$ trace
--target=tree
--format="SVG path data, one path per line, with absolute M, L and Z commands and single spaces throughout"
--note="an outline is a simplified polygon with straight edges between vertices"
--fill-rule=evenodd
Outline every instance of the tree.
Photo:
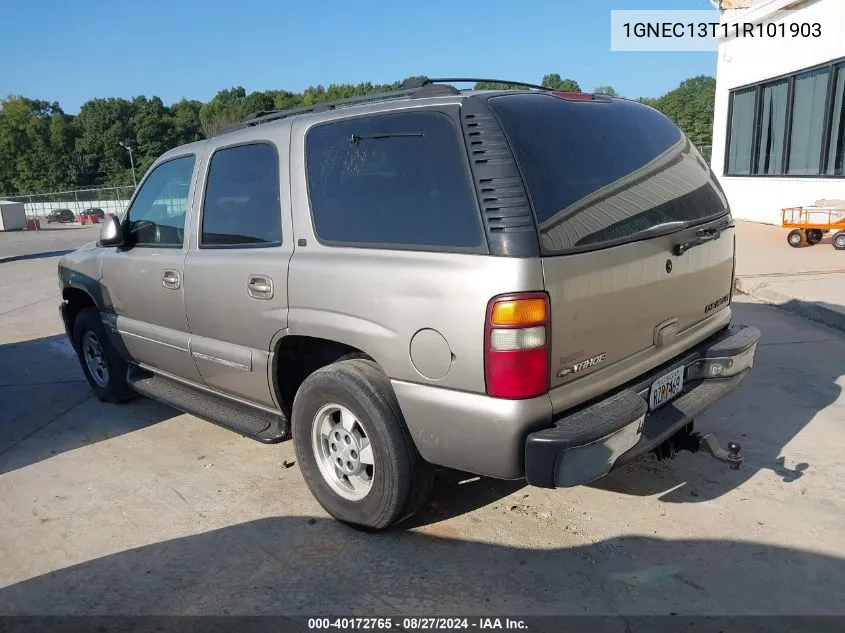
M 188 100 L 184 99 L 170 106 L 170 115 L 172 122 L 172 127 L 174 136 L 173 141 L 174 145 L 179 145 L 196 141 L 202 139 L 202 134 L 200 118 L 200 111 L 203 104 L 197 100 Z
M 641 98 L 639 101 L 660 111 L 675 122 L 684 132 L 693 143 L 699 147 L 711 145 L 714 113 L 716 80 L 712 77 L 702 75 L 685 80 L 675 89 L 656 99 Z
M 600 85 L 593 90 L 593 94 L 606 95 L 612 97 L 620 97 L 619 93 L 610 85 Z
M 544 75 L 540 85 L 553 90 L 568 92 L 581 92 L 581 89 L 577 81 L 570 79 L 562 79 L 560 75 L 556 73 Z
M 64 113 L 58 104 L 15 96 L 0 101 L 0 193 L 9 195 L 95 185 L 132 184 L 129 154 L 119 143 L 128 143 L 132 146 L 137 170 L 141 173 L 162 153 L 172 147 L 215 135 L 227 126 L 257 112 L 306 106 L 326 101 L 402 89 L 406 81 L 426 78 L 417 76 L 386 84 L 371 83 L 316 85 L 297 93 L 284 90 L 255 91 L 248 94 L 242 85 L 222 90 L 206 103 L 184 99 L 167 107 L 159 97 L 138 96 L 131 100 L 116 98 L 96 98 L 84 103 L 76 117 Z M 659 110 L 676 122 L 692 141 L 699 146 L 711 144 L 715 90 L 715 79 L 700 75 L 684 81 L 675 89 L 658 98 L 641 98 L 637 101 Z M 551 72 L 542 78 L 541 85 L 552 90 L 581 92 L 578 82 Z M 520 88 L 506 82 L 477 82 L 475 88 L 500 90 Z M 617 96 L 616 90 L 607 85 L 595 87 L 595 93 Z
M 76 120 L 80 130 L 80 134 L 76 141 L 76 147 L 82 154 L 85 168 L 77 183 L 79 185 L 123 184 L 132 182 L 128 152 L 118 144 L 122 142 L 135 146 L 136 142 L 132 120 L 135 110 L 133 102 L 119 98 L 91 99 L 82 106 Z
M 75 178 L 71 153 L 74 142 L 74 131 L 69 117 L 65 115 L 57 103 L 28 99 L 21 96 L 12 96 L 5 100 L 0 100 L 0 191 L 13 193 L 65 187 L 72 183 Z

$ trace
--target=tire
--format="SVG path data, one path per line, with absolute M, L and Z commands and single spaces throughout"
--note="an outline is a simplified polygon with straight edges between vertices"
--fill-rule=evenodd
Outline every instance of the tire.
M 821 230 L 817 229 L 808 229 L 806 232 L 808 245 L 812 246 L 818 244 L 823 238 L 823 234 Z
M 384 529 L 412 515 L 421 507 L 430 492 L 434 469 L 417 452 L 388 379 L 373 361 L 357 358 L 333 363 L 317 370 L 307 377 L 298 390 L 293 403 L 292 426 L 293 441 L 298 461 L 308 488 L 324 509 L 337 520 L 358 527 L 369 529 Z M 343 478 L 338 476 L 335 461 L 346 467 Z
M 116 403 L 128 401 L 135 395 L 126 382 L 126 377 L 128 366 L 113 347 L 103 326 L 99 312 L 94 306 L 79 311 L 74 323 L 73 340 L 82 369 L 94 393 L 100 401 Z
M 804 247 L 807 243 L 807 239 L 806 234 L 802 231 L 798 229 L 794 229 L 789 232 L 787 239 L 788 242 L 791 247 L 795 248 Z
M 845 231 L 838 231 L 833 235 L 832 242 L 834 248 L 838 250 L 845 250 Z

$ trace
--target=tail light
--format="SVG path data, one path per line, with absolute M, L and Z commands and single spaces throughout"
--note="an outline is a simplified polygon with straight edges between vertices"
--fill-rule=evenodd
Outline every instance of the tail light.
M 485 327 L 485 373 L 487 394 L 493 398 L 522 399 L 536 397 L 549 391 L 550 308 L 548 294 L 540 292 L 511 294 L 495 297 L 488 303 Z

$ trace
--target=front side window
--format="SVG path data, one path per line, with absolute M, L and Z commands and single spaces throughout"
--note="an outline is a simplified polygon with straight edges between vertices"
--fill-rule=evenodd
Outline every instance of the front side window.
M 307 177 L 315 231 L 318 238 L 329 243 L 356 244 L 438 250 L 479 248 L 483 243 L 479 213 L 465 163 L 465 152 L 456 127 L 446 115 L 431 111 L 374 116 L 341 121 L 315 126 L 306 136 Z
M 210 162 L 204 199 L 200 247 L 248 247 L 281 245 L 281 216 L 278 156 L 275 147 L 266 142 L 221 149 L 214 153 Z
M 190 188 L 195 159 L 193 154 L 164 162 L 157 166 L 142 184 L 131 206 L 127 212 L 127 241 L 131 246 L 182 246 L 184 237 L 184 229 Z
M 823 69 L 799 75 L 795 78 L 789 160 L 787 173 L 791 175 L 816 175 L 820 173 L 820 162 L 823 139 L 825 111 L 829 70 Z

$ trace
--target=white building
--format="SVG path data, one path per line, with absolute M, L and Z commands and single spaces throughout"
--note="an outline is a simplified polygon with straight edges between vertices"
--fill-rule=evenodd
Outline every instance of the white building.
M 782 207 L 809 205 L 820 199 L 845 199 L 845 8 L 845 0 L 721 0 L 721 22 L 728 25 L 729 37 L 719 39 L 712 164 L 726 192 L 735 217 L 779 225 Z M 734 37 L 734 25 L 750 24 L 773 37 Z M 819 28 L 822 36 L 813 37 Z

